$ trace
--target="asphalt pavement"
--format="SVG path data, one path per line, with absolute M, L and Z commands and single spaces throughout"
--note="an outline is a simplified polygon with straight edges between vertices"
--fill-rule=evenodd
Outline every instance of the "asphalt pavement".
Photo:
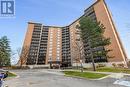
M 64 76 L 64 74 L 60 72 L 53 70 L 39 70 L 35 69 L 37 70 L 15 70 L 11 72 L 15 72 L 18 76 L 14 78 L 7 79 L 4 83 L 4 85 L 7 85 L 9 87 L 126 87 L 124 86 L 118 85 L 116 84 L 112 84 L 118 79 L 111 78 L 107 78 L 100 80 L 92 80 L 86 79 L 76 78 L 68 77 Z

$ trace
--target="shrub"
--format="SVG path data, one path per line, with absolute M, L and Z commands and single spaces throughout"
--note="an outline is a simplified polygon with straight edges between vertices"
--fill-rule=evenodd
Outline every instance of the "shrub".
M 11 66 L 10 69 L 31 69 L 27 66 L 21 66 L 23 67 L 19 66 Z
M 118 66 L 114 63 L 112 63 L 112 66 L 115 68 Z
M 120 68 L 124 68 L 124 64 L 122 63 L 116 65 Z
M 100 64 L 100 63 L 96 66 L 98 68 L 103 67 L 107 66 L 104 64 Z

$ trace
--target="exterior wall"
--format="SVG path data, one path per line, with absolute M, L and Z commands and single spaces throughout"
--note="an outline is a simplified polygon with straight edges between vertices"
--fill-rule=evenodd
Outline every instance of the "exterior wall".
M 85 15 L 91 13 L 91 10 L 90 9 L 94 8 L 95 16 L 96 14 L 96 20 L 101 22 L 106 28 L 104 35 L 104 36 L 109 38 L 111 39 L 111 43 L 110 45 L 105 47 L 106 49 L 110 49 L 113 51 L 109 52 L 108 56 L 109 55 L 110 57 L 114 57 L 112 58 L 108 58 L 108 62 L 124 62 L 125 65 L 126 63 L 126 59 L 127 57 L 124 50 L 118 34 L 118 32 L 117 32 L 112 20 L 112 18 L 104 1 L 105 0 L 98 0 L 84 12 L 86 12 L 82 17 L 81 17 L 74 22 L 68 27 L 70 27 L 70 31 L 71 35 L 70 33 L 71 37 L 70 35 L 71 51 L 72 61 L 75 62 L 75 57 L 76 57 L 78 56 L 74 54 L 76 53 L 80 53 L 76 50 L 76 44 L 75 44 L 77 37 L 77 35 L 75 34 L 78 30 L 76 28 L 77 25 L 79 25 L 79 22 L 80 18 L 85 17 L 83 16 L 87 16 Z M 86 11 L 88 10 L 88 13 Z M 95 19 L 95 18 L 91 18 L 94 19 Z
M 32 35 L 31 43 L 29 48 L 29 52 L 27 60 L 27 63 L 25 64 L 29 65 L 40 64 L 39 59 L 40 59 L 39 56 L 41 42 L 42 30 L 42 24 L 38 23 L 34 23 L 34 29 Z M 41 61 L 41 63 L 42 63 L 42 62 Z
M 95 66 L 98 67 L 100 66 L 105 67 L 113 67 L 116 68 L 112 65 L 114 64 L 117 66 L 115 67 L 120 67 L 121 68 L 120 64 L 122 64 L 122 62 L 108 62 L 106 63 L 95 63 Z M 84 63 L 82 64 L 84 68 L 93 68 L 93 65 L 90 63 Z M 78 67 L 76 66 L 81 67 L 81 63 L 73 63 L 73 67 Z
M 28 27 L 25 38 L 24 42 L 23 47 L 30 46 L 32 37 L 32 35 L 34 28 L 34 24 L 33 23 L 29 23 L 28 26 Z
M 47 49 L 48 35 L 49 28 L 47 27 L 42 26 L 41 29 L 40 42 L 39 40 L 40 44 L 39 42 L 40 45 L 38 55 L 37 65 L 42 65 L 46 63 L 46 57 Z
M 29 22 L 28 25 L 28 26 L 25 38 L 23 45 L 22 51 L 23 50 L 26 48 L 29 48 L 27 49 L 28 51 L 31 44 L 32 35 L 34 28 L 34 24 Z M 20 58 L 20 60 L 18 62 L 19 66 L 20 65 L 22 60 L 26 61 L 24 62 L 23 65 L 27 65 L 26 64 L 27 59 L 24 59 Z M 21 55 L 22 55 L 22 54 L 21 53 Z
M 76 33 L 78 33 L 78 28 L 77 30 L 76 26 L 79 25 L 79 20 L 76 21 L 69 26 L 70 30 L 70 41 L 71 55 L 71 62 L 74 63 L 79 62 L 80 55 L 79 48 L 77 46 L 77 41 L 76 40 L 80 38 L 78 38 Z
M 120 62 L 124 61 L 124 63 L 126 63 L 126 59 L 127 57 L 125 53 L 121 42 L 115 27 L 113 23 L 112 18 L 105 3 L 104 4 L 104 0 L 98 0 L 86 10 L 85 11 L 84 15 L 82 16 L 78 19 L 68 26 L 63 27 L 47 26 L 49 30 L 48 33 L 47 47 L 45 51 L 46 55 L 45 64 L 49 64 L 49 62 L 62 62 L 67 61 L 70 59 L 66 60 L 66 56 L 63 61 L 63 56 L 62 52 L 68 50 L 66 51 L 72 55 L 68 56 L 71 57 L 71 64 L 74 63 L 76 63 L 76 60 L 74 59 L 80 58 L 80 56 L 79 47 L 78 49 L 76 43 L 80 36 L 80 34 L 76 34 L 80 32 L 77 28 L 76 28 L 78 24 L 79 26 L 79 20 L 83 17 L 90 14 L 90 13 L 94 14 L 92 16 L 93 19 L 101 22 L 106 28 L 104 35 L 105 37 L 109 37 L 111 38 L 111 42 L 110 46 L 104 47 L 107 49 L 112 49 L 112 50 L 109 54 L 109 56 L 115 57 L 113 58 L 108 59 L 108 62 Z M 23 47 L 29 46 L 27 47 L 30 47 L 31 46 L 33 30 L 34 30 L 34 25 L 38 23 L 29 23 L 28 25 L 28 29 L 26 34 Z M 62 34 L 64 33 L 66 37 L 67 33 L 68 35 L 68 32 L 66 32 L 66 28 L 69 28 L 69 36 L 70 46 L 69 50 L 63 47 L 63 45 L 69 44 L 65 41 L 67 40 L 63 41 L 62 39 L 66 39 L 64 37 Z M 40 46 L 38 50 L 37 55 L 39 55 L 39 51 L 41 48 L 41 39 L 39 39 L 39 46 Z M 41 29 L 40 37 L 42 37 L 42 32 L 43 30 Z M 90 12 L 92 11 L 96 12 L 94 13 Z M 37 60 L 39 57 L 40 56 L 37 56 Z M 64 32 L 64 30 L 62 29 L 65 29 L 65 34 Z M 63 54 L 66 55 L 66 52 Z M 79 43 L 82 44 L 82 42 Z M 96 15 L 96 19 L 95 17 Z M 41 57 L 40 59 L 42 59 Z M 67 37 L 68 39 L 68 36 Z
M 72 65 L 71 62 L 71 57 L 70 44 L 70 34 L 69 30 L 70 30 L 68 26 L 64 27 L 62 27 L 62 67 L 70 67 Z
M 52 62 L 61 61 L 62 59 L 61 53 L 62 47 L 62 37 L 61 28 L 57 27 L 50 27 L 49 29 L 48 42 L 47 51 L 46 60 L 46 64 L 48 64 L 48 62 Z
M 111 16 L 105 3 L 104 4 L 104 0 L 99 0 L 94 6 L 94 8 L 96 15 L 98 21 L 99 21 L 106 27 L 104 35 L 106 37 L 110 37 L 111 39 L 111 45 L 107 46 L 106 49 L 109 48 L 107 49 L 112 49 L 112 50 L 109 54 L 109 56 L 115 57 L 113 58 L 108 59 L 109 62 L 117 62 L 124 61 L 125 64 L 127 62 L 125 62 L 127 57 L 126 56 L 123 48 L 122 47 L 122 42 L 121 44 L 120 39 L 113 23 Z

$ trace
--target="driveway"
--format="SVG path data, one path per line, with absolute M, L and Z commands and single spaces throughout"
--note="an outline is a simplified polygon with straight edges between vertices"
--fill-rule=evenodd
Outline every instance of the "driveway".
M 83 79 L 68 77 L 66 77 L 61 73 L 55 70 L 18 70 L 20 71 L 16 70 L 12 72 L 15 72 L 18 76 L 18 77 L 11 79 L 9 79 L 3 83 L 6 85 L 8 85 L 8 87 L 124 87 L 126 86 L 121 86 L 113 84 L 113 83 L 117 80 L 112 78 L 108 78 L 101 80 L 95 80 Z

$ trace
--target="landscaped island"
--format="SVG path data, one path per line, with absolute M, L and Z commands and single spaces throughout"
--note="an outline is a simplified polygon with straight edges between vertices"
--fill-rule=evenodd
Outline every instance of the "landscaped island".
M 62 71 L 64 72 L 66 76 L 78 77 L 92 79 L 97 79 L 107 76 L 107 74 L 101 74 L 97 73 L 85 72 L 71 71 Z

